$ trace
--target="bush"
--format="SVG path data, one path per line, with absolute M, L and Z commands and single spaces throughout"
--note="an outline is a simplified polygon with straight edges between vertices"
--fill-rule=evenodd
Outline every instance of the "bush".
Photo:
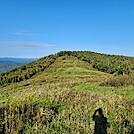
M 99 85 L 103 86 L 107 86 L 116 87 L 124 86 L 133 85 L 134 87 L 134 73 L 129 74 L 131 75 L 125 75 L 113 76 L 108 79 Z

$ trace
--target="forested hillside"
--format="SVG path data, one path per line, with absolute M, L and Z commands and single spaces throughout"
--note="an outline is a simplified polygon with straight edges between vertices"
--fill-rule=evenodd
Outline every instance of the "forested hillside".
M 36 74 L 43 71 L 47 68 L 52 64 L 53 64 L 58 57 L 65 56 L 73 56 L 77 58 L 82 61 L 88 62 L 91 66 L 99 71 L 105 72 L 110 74 L 119 75 L 130 74 L 134 69 L 134 58 L 125 56 L 111 55 L 97 53 L 93 52 L 85 51 L 62 51 L 56 54 L 47 56 L 38 60 L 23 66 L 12 70 L 12 71 L 7 72 L 0 75 L 0 83 L 1 85 L 5 85 L 11 83 L 18 82 L 29 79 L 30 78 Z

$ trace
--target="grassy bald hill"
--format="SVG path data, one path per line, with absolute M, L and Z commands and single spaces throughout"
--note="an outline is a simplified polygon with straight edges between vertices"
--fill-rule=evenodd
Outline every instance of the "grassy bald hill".
M 56 134 L 94 134 L 94 121 L 92 120 L 92 116 L 97 108 L 102 108 L 103 110 L 104 116 L 106 116 L 109 123 L 107 130 L 109 134 L 132 134 L 134 131 L 134 58 L 125 56 L 109 55 L 97 53 L 86 51 L 63 51 L 56 54 L 47 56 L 42 58 L 38 60 L 22 66 L 0 75 L 0 133 L 19 134 L 31 134 Z

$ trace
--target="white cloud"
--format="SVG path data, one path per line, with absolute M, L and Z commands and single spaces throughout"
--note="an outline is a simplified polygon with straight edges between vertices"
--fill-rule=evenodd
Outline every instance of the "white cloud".
M 13 45 L 18 46 L 31 47 L 49 47 L 47 48 L 51 47 L 55 47 L 57 45 L 43 42 L 39 42 L 25 41 L 2 41 L 4 42 L 0 42 L 0 44 L 5 45 Z
M 21 36 L 39 36 L 41 34 L 37 34 L 26 32 L 15 32 L 11 33 L 12 35 Z

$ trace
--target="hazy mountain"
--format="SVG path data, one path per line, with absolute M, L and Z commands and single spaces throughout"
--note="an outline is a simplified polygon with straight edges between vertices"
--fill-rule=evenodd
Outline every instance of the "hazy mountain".
M 37 60 L 37 58 L 12 58 L 0 57 L 0 73 L 1 73 L 11 70 L 15 68 L 23 65 L 27 63 L 31 62 L 35 60 Z

